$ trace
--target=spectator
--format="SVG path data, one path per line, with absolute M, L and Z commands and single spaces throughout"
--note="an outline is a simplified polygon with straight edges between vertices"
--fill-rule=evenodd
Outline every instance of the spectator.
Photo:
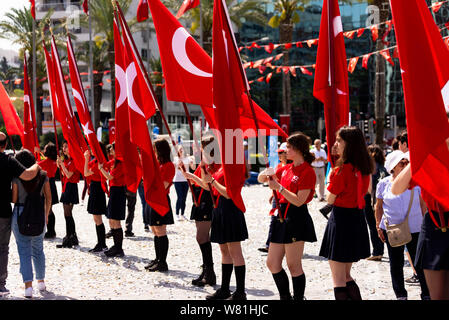
M 319 201 L 325 201 L 324 194 L 325 180 L 327 160 L 327 155 L 325 151 L 321 147 L 321 140 L 317 139 L 314 142 L 314 147 L 311 151 L 315 156 L 315 160 L 312 162 L 312 166 L 315 172 L 316 176 L 316 183 L 319 187 L 318 197 L 319 195 Z

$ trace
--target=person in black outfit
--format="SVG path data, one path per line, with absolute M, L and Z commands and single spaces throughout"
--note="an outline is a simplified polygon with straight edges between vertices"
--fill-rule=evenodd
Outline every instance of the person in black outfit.
M 0 216 L 0 296 L 6 295 L 10 291 L 4 286 L 6 285 L 9 247 L 11 231 L 12 210 L 11 205 L 11 183 L 14 177 L 27 181 L 34 179 L 40 169 L 39 165 L 35 164 L 27 169 L 22 165 L 13 157 L 6 154 L 5 153 L 7 142 L 7 137 L 4 133 L 0 132 Z

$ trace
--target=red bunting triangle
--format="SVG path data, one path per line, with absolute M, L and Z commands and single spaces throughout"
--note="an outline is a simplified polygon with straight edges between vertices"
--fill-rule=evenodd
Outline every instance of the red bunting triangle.
M 389 50 L 390 49 L 386 49 L 379 52 L 392 66 L 394 66 L 394 62 L 391 57 Z
M 348 67 L 348 71 L 352 74 L 355 69 L 359 59 L 359 57 L 355 57 L 351 59 L 350 59 Z

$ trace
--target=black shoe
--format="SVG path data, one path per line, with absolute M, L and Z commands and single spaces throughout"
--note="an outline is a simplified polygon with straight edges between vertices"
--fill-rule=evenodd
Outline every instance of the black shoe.
M 57 248 L 72 248 L 73 244 L 72 245 L 71 237 L 69 236 L 65 236 L 63 239 L 62 244 L 56 245 Z
M 209 266 L 203 266 L 202 265 L 203 271 L 199 277 L 199 278 L 192 281 L 192 284 L 198 286 L 202 287 L 206 285 L 209 285 L 214 286 L 216 283 L 216 277 L 215 273 L 213 269 L 213 265 Z
M 333 205 L 328 204 L 326 205 L 320 209 L 319 210 L 326 219 L 328 219 L 328 216 L 331 211 L 332 211 L 333 207 Z
M 231 292 L 228 290 L 222 290 L 220 287 L 214 294 L 206 296 L 206 300 L 225 300 L 231 297 Z
M 155 260 L 151 260 L 149 264 L 147 264 L 144 268 L 147 270 L 154 266 L 158 261 L 157 259 L 153 259 Z
M 258 248 L 258 251 L 266 253 L 268 252 L 268 248 L 266 247 L 260 247 L 262 248 Z
M 202 271 L 198 278 L 192 280 L 192 284 L 198 286 L 203 286 L 205 285 L 201 282 L 204 276 L 205 272 L 205 266 L 203 265 L 202 266 L 201 265 Z
M 149 232 L 149 227 L 150 226 L 146 225 L 144 227 L 145 232 Z
M 72 246 L 76 246 L 79 245 L 79 242 L 76 234 L 72 234 L 70 237 L 70 240 L 72 244 Z
M 287 295 L 280 295 L 280 300 L 292 300 L 292 296 L 289 294 Z
M 104 254 L 108 257 L 123 257 L 124 255 L 124 254 L 123 250 L 118 248 L 114 246 L 109 250 L 104 252 Z
M 54 232 L 47 232 L 46 234 L 45 232 L 44 238 L 47 239 L 52 239 L 56 237 L 56 233 Z
M 106 245 L 102 246 L 104 245 L 97 244 L 94 248 L 89 250 L 89 252 L 94 253 L 101 252 L 106 250 L 109 248 Z
M 126 238 L 127 237 L 133 237 L 136 235 L 131 231 L 126 230 L 124 234 Z
M 112 233 L 111 230 L 105 234 L 106 239 L 107 238 L 111 238 L 112 237 Z
M 168 266 L 166 262 L 162 261 L 159 261 L 156 263 L 151 267 L 147 269 L 148 271 L 153 272 L 159 271 L 160 272 L 167 272 L 168 270 Z
M 243 300 L 247 300 L 246 293 L 244 292 L 237 292 L 237 291 L 235 292 L 228 298 L 225 300 L 236 300 L 234 301 Z

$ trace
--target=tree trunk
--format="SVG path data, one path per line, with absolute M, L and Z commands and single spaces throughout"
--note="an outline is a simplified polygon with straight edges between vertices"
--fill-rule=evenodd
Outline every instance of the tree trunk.
M 386 103 L 386 61 L 381 55 L 377 54 L 376 57 L 375 91 L 375 106 L 376 132 L 376 137 L 375 141 L 377 145 L 383 146 L 384 142 L 384 122 Z M 375 4 L 380 10 L 380 21 L 386 21 L 389 16 L 389 5 L 388 0 L 377 0 Z M 386 29 L 384 24 L 379 29 L 379 37 L 377 41 L 376 47 L 376 51 L 381 50 L 385 48 L 382 38 Z
M 159 128 L 159 133 L 162 134 L 166 131 L 164 126 L 162 118 L 161 113 L 163 113 L 163 96 L 162 87 L 158 86 L 154 86 L 155 95 L 161 109 L 159 113 L 158 111 L 155 115 L 155 120 L 156 124 Z
M 42 84 L 38 85 L 37 84 L 36 91 L 37 98 L 36 101 L 36 127 L 37 135 L 38 137 L 42 136 L 42 121 L 43 105 L 43 101 L 39 97 L 43 96 L 43 91 Z
M 283 91 L 282 100 L 282 114 L 291 114 L 291 88 L 290 77 L 289 73 L 285 74 L 283 71 L 282 76 L 282 93 Z M 280 28 L 280 44 L 287 43 L 292 43 L 293 28 L 293 24 L 281 23 L 279 28 Z M 283 50 L 284 55 L 283 60 L 283 65 L 288 67 L 289 63 L 289 57 L 288 50 Z
M 99 85 L 103 80 L 103 72 L 99 72 L 99 73 L 94 74 L 94 106 L 93 110 L 95 118 L 96 123 L 94 125 L 95 128 L 98 128 L 100 125 L 101 116 L 100 115 L 100 110 L 102 99 L 103 87 Z

